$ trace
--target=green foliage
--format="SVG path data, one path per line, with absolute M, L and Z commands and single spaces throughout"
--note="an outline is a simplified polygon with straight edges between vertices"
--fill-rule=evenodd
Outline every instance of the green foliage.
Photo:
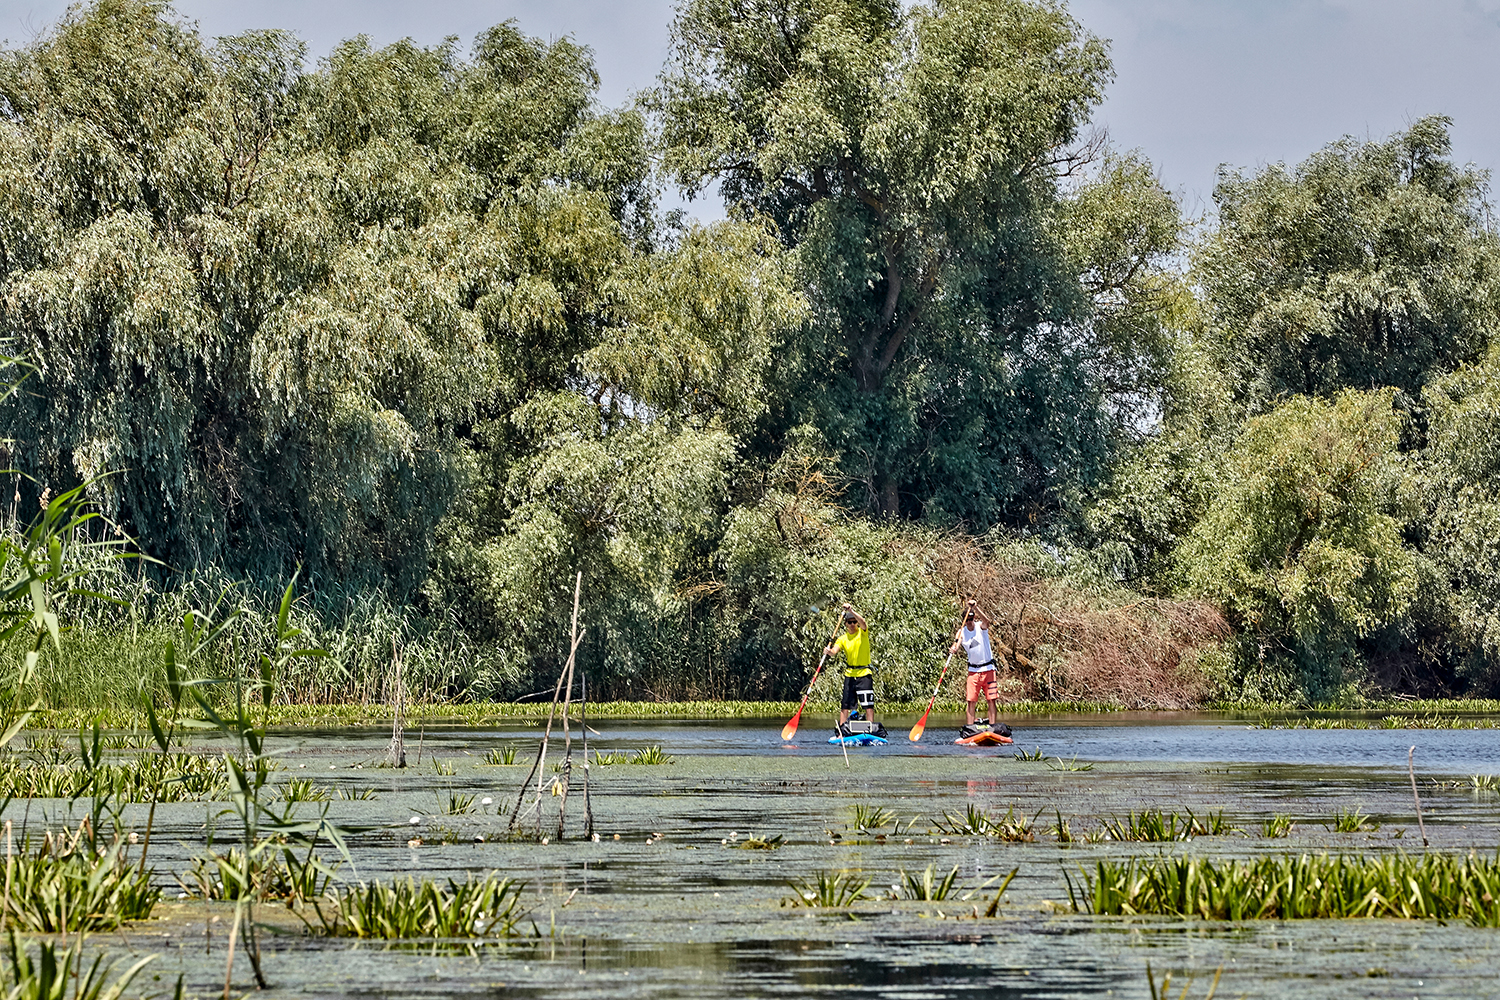
M 1500 557 L 1492 541 L 1500 530 L 1500 391 L 1500 353 L 1493 349 L 1488 360 L 1433 381 L 1422 396 L 1429 427 L 1420 480 L 1425 511 L 1421 534 L 1424 551 L 1440 568 L 1450 594 L 1440 616 L 1452 619 L 1462 675 L 1490 691 L 1500 684 Z
M 1296 394 L 1333 397 L 1346 388 L 1395 387 L 1414 396 L 1434 377 L 1482 355 L 1500 327 L 1495 289 L 1500 273 L 1500 249 L 1488 221 L 1486 173 L 1453 163 L 1449 119 L 1433 115 L 1382 142 L 1341 139 L 1290 171 L 1278 163 L 1250 177 L 1233 172 L 1222 175 L 1215 191 L 1219 224 L 1199 249 L 1194 269 L 1203 286 L 1211 338 L 1237 400 L 1252 413 L 1263 411 Z
M 310 900 L 320 924 L 315 930 L 330 936 L 384 939 L 499 937 L 514 936 L 525 912 L 520 909 L 520 897 L 525 884 L 492 874 L 481 879 L 471 877 L 461 883 L 448 880 L 445 887 L 431 880 L 376 882 L 336 892 L 326 900 Z
M 1103 821 L 1103 831 L 1109 839 L 1117 841 L 1162 842 L 1185 841 L 1201 835 L 1224 835 L 1235 831 L 1224 818 L 1222 810 L 1198 817 L 1189 809 L 1184 817 L 1176 812 L 1166 813 L 1159 809 L 1147 809 L 1138 814 L 1131 810 L 1124 819 L 1117 817 Z
M 1262 822 L 1261 831 L 1262 836 L 1271 839 L 1280 838 L 1288 836 L 1296 824 L 1289 814 L 1277 813 Z
M 50 834 L 36 852 L 23 852 L 6 864 L 9 890 L 6 900 L 6 918 L 22 929 L 43 933 L 67 932 L 115 928 L 123 921 L 148 919 L 160 897 L 160 889 L 152 885 L 150 875 L 126 858 L 124 844 L 117 842 L 93 857 L 92 842 L 82 828 L 75 837 L 64 833 L 55 841 Z
M 0 976 L 0 988 L 4 989 L 7 1000 L 67 1000 L 70 994 L 74 1000 L 119 1000 L 142 969 L 158 956 L 150 955 L 140 958 L 116 976 L 117 961 L 105 962 L 102 954 L 96 955 L 87 972 L 83 968 L 84 937 L 80 936 L 65 948 L 58 942 L 42 940 L 36 943 L 36 956 L 31 956 L 30 945 L 13 930 L 8 931 L 6 963 Z M 179 975 L 174 996 L 178 1000 L 182 997 L 182 979 Z
M 793 895 L 782 899 L 781 906 L 836 908 L 844 908 L 857 901 L 866 898 L 865 891 L 870 885 L 871 879 L 863 877 L 857 872 L 842 871 L 838 872 L 820 871 L 808 878 L 790 880 L 786 883 L 793 891 Z
M 1213 859 L 1161 857 L 1147 860 L 1098 860 L 1093 873 L 1084 873 L 1078 893 L 1069 877 L 1069 892 L 1075 908 L 1102 915 L 1156 914 L 1217 920 L 1389 917 L 1412 919 L 1465 920 L 1478 927 L 1500 927 L 1500 861 L 1430 853 L 1415 858 L 1402 854 L 1371 858 L 1321 855 L 1306 855 L 1218 861 Z
M 903 899 L 929 901 L 945 901 L 954 890 L 959 867 L 955 865 L 945 876 L 936 879 L 934 866 L 929 865 L 920 876 L 908 873 L 903 868 L 900 872 L 900 891 Z
M 76 799 L 90 793 L 106 795 L 119 802 L 147 802 L 151 801 L 178 802 L 223 799 L 228 790 L 221 762 L 201 755 L 174 753 L 164 759 L 150 754 L 121 764 L 103 764 L 95 768 L 87 768 L 74 758 L 61 764 L 38 761 L 26 761 L 11 757 L 0 758 L 0 797 Z
M 906 7 L 886 0 L 809 0 L 746 6 L 724 0 L 694 0 L 674 22 L 674 49 L 660 86 L 647 102 L 658 121 L 665 166 L 691 192 L 717 182 L 731 205 L 773 218 L 811 292 L 812 316 L 780 374 L 790 395 L 776 421 L 784 429 L 810 419 L 841 452 L 841 469 L 860 487 L 854 502 L 871 510 L 1020 521 L 1058 506 L 1079 483 L 1097 475 L 1130 398 L 1159 363 L 1147 300 L 1158 296 L 1163 256 L 1177 244 L 1177 207 L 1137 160 L 1109 159 L 1084 189 L 1064 197 L 1057 179 L 1084 164 L 1095 150 L 1071 148 L 1111 73 L 1104 46 L 1055 5 L 1008 0 L 945 0 Z
M 1009 807 L 1005 816 L 996 818 L 978 806 L 969 804 L 964 815 L 946 814 L 937 824 L 938 828 L 947 833 L 958 835 L 990 837 L 1005 841 L 1028 842 L 1035 840 L 1034 822 L 1023 814 L 1016 814 L 1013 806 Z
M 1419 563 L 1401 537 L 1405 464 L 1396 449 L 1403 417 L 1391 407 L 1392 392 L 1344 393 L 1331 403 L 1300 396 L 1249 422 L 1224 460 L 1210 509 L 1177 551 L 1178 573 L 1189 588 L 1220 603 L 1241 634 L 1241 691 L 1246 696 L 1326 699 L 1360 678 L 1357 642 L 1404 620 L 1418 589 Z
M 1333 832 L 1343 833 L 1366 832 L 1378 829 L 1378 824 L 1371 824 L 1369 816 L 1361 812 L 1358 806 L 1350 808 L 1340 808 L 1333 814 L 1330 823 L 1326 824 L 1326 828 Z

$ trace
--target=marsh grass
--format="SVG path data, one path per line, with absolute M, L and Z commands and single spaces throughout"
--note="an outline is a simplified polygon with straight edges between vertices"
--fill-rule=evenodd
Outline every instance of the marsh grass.
M 866 898 L 865 893 L 871 882 L 870 878 L 863 877 L 859 872 L 839 871 L 818 871 L 808 878 L 790 880 L 786 883 L 793 891 L 794 895 L 782 899 L 781 906 L 828 908 L 844 908 L 857 901 Z
M 517 925 L 526 915 L 521 909 L 521 895 L 525 884 L 493 873 L 482 879 L 470 878 L 463 882 L 447 881 L 445 886 L 430 880 L 417 881 L 410 878 L 387 883 L 375 882 L 346 889 L 308 902 L 318 921 L 317 926 L 308 921 L 310 931 L 328 936 L 382 939 L 508 937 L 517 935 Z
M 280 795 L 283 801 L 289 803 L 324 801 L 329 801 L 332 797 L 330 790 L 325 786 L 316 785 L 309 779 L 293 779 L 285 783 L 280 790 Z
M 0 796 L 18 799 L 39 798 L 75 799 L 87 795 L 103 795 L 121 802 L 149 802 L 155 793 L 159 802 L 185 802 L 226 798 L 227 779 L 222 762 L 211 757 L 192 754 L 142 755 L 124 763 L 101 763 L 90 768 L 76 757 L 54 751 L 42 753 L 44 759 L 28 761 L 14 757 L 0 757 Z
M 1263 837 L 1274 839 L 1288 837 L 1295 824 L 1290 814 L 1278 814 L 1264 820 L 1261 825 L 1261 833 Z
M 124 922 L 148 919 L 160 897 L 160 890 L 152 886 L 150 877 L 127 859 L 123 844 L 118 841 L 98 856 L 90 857 L 91 838 L 85 836 L 69 838 L 66 834 L 56 840 L 49 834 L 36 852 L 25 852 L 7 863 L 8 894 L 5 898 L 6 920 L 26 931 L 52 933 L 112 929 Z
M 1341 809 L 1335 812 L 1329 823 L 1325 824 L 1325 828 L 1332 832 L 1341 833 L 1372 832 L 1379 829 L 1379 824 L 1371 824 L 1369 816 L 1361 812 L 1360 808 L 1356 807 Z
M 435 773 L 440 776 L 451 777 L 456 775 L 456 768 L 450 763 L 433 756 L 432 762 Z
M 874 830 L 897 824 L 899 819 L 894 811 L 881 806 L 856 803 L 853 807 L 854 827 L 859 830 Z
M 31 955 L 31 946 L 12 929 L 7 934 L 7 952 L 0 988 L 7 1000 L 64 1000 L 71 992 L 72 1000 L 119 1000 L 140 972 L 158 956 L 149 955 L 137 960 L 122 972 L 116 974 L 117 961 L 105 962 L 104 954 L 97 954 L 86 970 L 84 964 L 84 940 L 81 936 L 70 942 L 36 941 L 36 956 Z M 174 1000 L 183 1000 L 183 980 L 180 974 L 173 994 Z
M 367 801 L 376 799 L 377 795 L 374 789 L 366 787 L 360 788 L 352 788 L 341 786 L 337 790 L 337 796 L 340 800 L 353 801 Z
M 945 813 L 942 820 L 937 821 L 937 827 L 945 833 L 964 836 L 980 836 L 1015 842 L 1029 842 L 1035 840 L 1034 821 L 1015 811 L 1015 807 L 1011 805 L 1003 817 L 996 818 L 977 806 L 970 804 L 963 815 Z
M 1039 745 L 1033 752 L 1027 752 L 1023 750 L 1012 754 L 1013 758 L 1018 761 L 1029 762 L 1044 762 L 1048 759 L 1047 756 Z
M 627 763 L 634 765 L 668 765 L 673 763 L 675 759 L 672 755 L 664 753 L 660 746 L 648 746 L 640 749 L 630 755 Z
M 1381 917 L 1417 919 L 1464 920 L 1476 926 L 1500 927 L 1500 859 L 1432 854 L 1412 856 L 1402 853 L 1377 857 L 1309 855 L 1230 860 L 1175 857 L 1097 861 L 1092 872 L 1082 871 L 1079 886 L 1066 874 L 1070 901 L 1076 910 L 1103 915 L 1163 915 L 1221 920 Z
M 1138 814 L 1132 811 L 1123 819 L 1116 817 L 1102 821 L 1103 830 L 1108 839 L 1119 841 L 1148 842 L 1171 842 L 1188 840 L 1195 836 L 1228 834 L 1238 831 L 1224 819 L 1223 811 L 1209 812 L 1200 818 L 1190 810 L 1185 810 L 1185 816 L 1174 811 L 1167 813 L 1159 809 L 1147 809 Z
M 903 899 L 923 901 L 945 901 L 955 891 L 959 868 L 957 864 L 944 876 L 937 879 L 934 866 L 930 865 L 919 875 L 908 873 L 903 868 L 900 872 L 899 893 Z
M 516 764 L 517 748 L 513 743 L 504 746 L 491 748 L 484 756 L 483 761 L 486 765 L 508 766 Z

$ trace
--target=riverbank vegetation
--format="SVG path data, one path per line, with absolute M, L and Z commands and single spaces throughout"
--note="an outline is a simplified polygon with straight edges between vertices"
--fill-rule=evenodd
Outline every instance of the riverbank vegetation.
M 361 35 L 324 54 L 275 29 L 210 40 L 158 0 L 94 0 L 0 59 L 0 331 L 19 383 L 0 403 L 10 538 L 76 488 L 100 516 L 58 536 L 51 560 L 80 568 L 64 634 L 39 646 L 13 633 L 0 658 L 57 717 L 170 698 L 162 653 L 188 611 L 226 630 L 195 662 L 196 676 L 238 679 L 275 646 L 280 596 L 301 566 L 293 624 L 327 656 L 290 662 L 272 701 L 331 718 L 395 699 L 445 705 L 533 696 L 564 658 L 573 574 L 584 573 L 587 638 L 579 653 L 593 700 L 705 701 L 795 698 L 846 599 L 873 622 L 882 700 L 919 701 L 932 689 L 961 598 L 973 594 L 993 618 L 1005 698 L 1171 709 L 1232 702 L 1361 706 L 1391 695 L 1443 698 L 1500 694 L 1500 567 L 1494 544 L 1500 492 L 1500 261 L 1485 171 L 1453 160 L 1449 120 L 1435 113 L 1384 139 L 1336 139 L 1301 163 L 1221 173 L 1210 219 L 1188 221 L 1143 154 L 1117 150 L 1090 123 L 1113 72 L 1106 44 L 1060 6 L 1013 0 L 803 0 L 754 6 L 683 0 L 660 81 L 628 107 L 601 107 L 592 54 L 570 38 L 543 42 L 508 21 L 463 44 L 373 46 Z M 663 185 L 726 199 L 728 219 L 704 226 L 658 208 Z

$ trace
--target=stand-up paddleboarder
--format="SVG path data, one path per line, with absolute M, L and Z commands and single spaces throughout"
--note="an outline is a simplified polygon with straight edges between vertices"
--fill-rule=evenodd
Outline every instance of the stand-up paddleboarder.
M 966 739 L 987 731 L 1003 736 L 1010 736 L 1010 728 L 998 722 L 998 687 L 989 630 L 990 621 L 978 607 L 974 600 L 968 600 L 963 622 L 957 631 L 950 652 L 955 654 L 961 649 L 967 654 L 968 672 L 966 682 L 966 724 L 960 732 L 960 739 Z M 976 725 L 976 707 L 981 694 L 986 699 L 988 706 L 988 728 Z
M 851 710 L 859 709 L 867 725 L 859 727 L 861 732 L 884 738 L 886 734 L 885 728 L 877 722 L 874 711 L 873 672 L 871 668 L 871 644 L 866 620 L 848 603 L 843 604 L 845 632 L 825 649 L 825 654 L 830 657 L 842 652 L 845 661 L 844 681 L 838 727 L 836 735 L 840 738 L 854 735 L 849 725 Z

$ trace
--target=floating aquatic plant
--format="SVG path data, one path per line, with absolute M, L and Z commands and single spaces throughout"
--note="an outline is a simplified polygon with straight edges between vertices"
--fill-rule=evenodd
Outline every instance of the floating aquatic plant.
M 1307 855 L 1232 860 L 1174 857 L 1097 861 L 1092 872 L 1081 872 L 1081 886 L 1066 875 L 1070 901 L 1077 911 L 1116 915 L 1155 914 L 1221 920 L 1380 917 L 1463 920 L 1477 926 L 1500 927 L 1500 859 L 1434 854 L 1412 856 L 1403 853 L 1378 857 Z
M 314 801 L 328 801 L 331 797 L 328 788 L 314 785 L 310 779 L 296 779 L 287 782 L 281 789 L 281 797 L 283 801 L 290 803 Z
M 1078 763 L 1076 754 L 1070 760 L 1065 761 L 1058 757 L 1047 762 L 1047 766 L 1050 770 L 1072 772 L 1084 772 L 1093 770 L 1095 766 L 1093 762 Z
M 464 882 L 447 881 L 445 886 L 430 880 L 417 881 L 410 879 L 356 886 L 309 902 L 320 925 L 310 929 L 330 936 L 387 939 L 515 936 L 518 922 L 526 916 L 519 906 L 524 883 L 492 874 L 482 879 L 470 878 Z
M 1175 811 L 1166 813 L 1159 809 L 1147 809 L 1138 814 L 1132 811 L 1123 819 L 1117 817 L 1103 821 L 1103 830 L 1108 838 L 1118 841 L 1157 842 L 1180 841 L 1203 835 L 1222 835 L 1236 831 L 1225 820 L 1222 810 L 1207 813 L 1201 818 L 1188 809 L 1183 816 Z
M 870 885 L 871 879 L 863 877 L 859 872 L 840 871 L 836 872 L 820 871 L 809 878 L 788 881 L 787 885 L 793 890 L 794 896 L 782 899 L 782 905 L 827 908 L 841 908 L 865 897 L 864 890 Z
M 483 759 L 484 764 L 507 766 L 515 764 L 517 749 L 515 745 L 507 745 L 491 748 L 485 755 Z
M 1151 1000 L 1170 1000 L 1169 990 L 1172 978 L 1170 971 L 1164 974 L 1160 988 L 1156 985 L 1150 962 L 1146 962 L 1146 970 Z M 1213 1000 L 1223 972 L 1223 965 L 1217 968 L 1204 1000 Z M 1187 983 L 1178 996 L 1177 1000 L 1187 1000 L 1189 990 L 1196 978 L 1190 976 Z
M 898 885 L 898 891 L 903 899 L 925 901 L 945 901 L 955 889 L 959 866 L 955 865 L 946 875 L 939 879 L 935 874 L 935 867 L 930 865 L 919 875 L 908 873 L 903 868 L 900 872 L 901 881 Z
M 1282 814 L 1278 813 L 1263 821 L 1261 827 L 1262 836 L 1273 839 L 1287 837 L 1295 825 L 1292 817 L 1288 814 Z
M 1372 824 L 1368 815 L 1362 813 L 1358 806 L 1347 809 L 1340 809 L 1334 814 L 1330 823 L 1324 824 L 1326 829 L 1340 833 L 1368 832 L 1378 829 L 1379 824 Z
M 938 828 L 947 834 L 991 837 L 1008 841 L 1033 841 L 1035 837 L 1032 822 L 1022 814 L 1016 814 L 1012 805 L 1004 816 L 997 819 L 973 804 L 969 804 L 964 815 L 946 814 L 937 823 Z
M 56 839 L 47 834 L 39 851 L 24 853 L 6 862 L 5 919 L 27 931 L 51 933 L 115 928 L 123 922 L 149 918 L 160 897 L 160 890 L 152 886 L 150 876 L 126 859 L 122 844 L 117 842 L 97 856 L 91 856 L 89 838 L 64 834 Z
M 862 830 L 872 830 L 897 824 L 898 818 L 894 811 L 881 806 L 861 804 L 856 803 L 853 807 L 855 828 Z
M 1047 756 L 1039 745 L 1035 751 L 1029 753 L 1023 750 L 1012 754 L 1014 760 L 1032 762 L 1043 762 L 1047 760 Z
M 640 749 L 630 755 L 627 763 L 635 765 L 665 765 L 673 763 L 675 758 L 668 754 L 664 753 L 660 746 L 648 746 Z

